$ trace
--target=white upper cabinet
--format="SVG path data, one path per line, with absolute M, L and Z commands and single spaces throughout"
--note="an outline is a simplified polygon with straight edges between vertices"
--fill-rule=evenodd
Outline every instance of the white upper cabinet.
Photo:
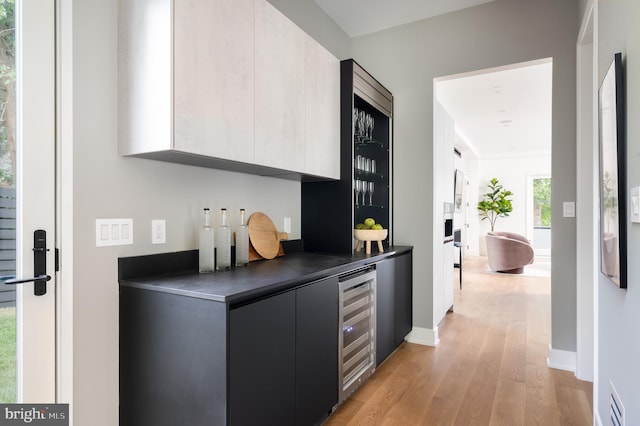
M 314 175 L 340 179 L 340 144 L 334 142 L 340 140 L 340 63 L 334 56 L 311 38 L 305 34 L 306 38 L 305 61 L 305 155 L 305 172 Z
M 119 154 L 251 173 L 297 179 L 302 177 L 339 178 L 339 61 L 265 0 L 119 0 Z
M 340 127 L 340 65 L 337 59 L 268 2 L 261 0 L 255 0 L 256 21 L 255 30 L 256 37 L 255 124 L 255 162 L 266 166 L 295 171 L 310 175 L 340 179 L 339 131 Z
M 254 0 L 175 0 L 174 58 L 174 149 L 186 152 L 244 162 L 254 161 L 253 137 L 254 129 L 253 99 L 254 95 Z
M 127 155 L 172 149 L 173 145 L 172 96 L 172 35 L 170 29 L 172 27 L 171 0 L 119 0 L 119 56 L 118 60 L 119 106 L 119 152 L 123 155 Z
M 304 72 L 305 42 L 305 33 L 270 4 L 263 0 L 255 0 L 256 15 L 255 24 L 255 63 L 256 67 L 255 94 L 255 160 L 257 164 L 299 172 L 304 172 L 305 78 Z

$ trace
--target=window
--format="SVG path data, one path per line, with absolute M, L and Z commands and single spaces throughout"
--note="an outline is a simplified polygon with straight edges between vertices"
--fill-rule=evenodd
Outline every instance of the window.
M 534 209 L 534 227 L 539 228 L 551 228 L 551 177 L 546 178 L 534 178 L 533 181 Z

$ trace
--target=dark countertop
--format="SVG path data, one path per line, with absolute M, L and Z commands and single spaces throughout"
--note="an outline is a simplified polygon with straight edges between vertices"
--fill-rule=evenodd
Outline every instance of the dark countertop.
M 247 266 L 206 274 L 199 274 L 196 269 L 179 269 L 172 271 L 167 266 L 167 259 L 174 254 L 154 255 L 119 259 L 119 269 L 123 269 L 122 261 L 131 264 L 143 262 L 147 271 L 155 270 L 152 266 L 154 256 L 163 265 L 159 268 L 164 273 L 140 275 L 119 272 L 119 282 L 121 286 L 150 290 L 206 299 L 233 304 L 240 303 L 267 295 L 281 292 L 299 285 L 361 268 L 389 257 L 412 251 L 412 246 L 393 246 L 386 249 L 384 253 L 373 253 L 367 256 L 364 252 L 351 254 L 334 254 L 307 252 L 295 252 L 270 260 L 253 261 Z

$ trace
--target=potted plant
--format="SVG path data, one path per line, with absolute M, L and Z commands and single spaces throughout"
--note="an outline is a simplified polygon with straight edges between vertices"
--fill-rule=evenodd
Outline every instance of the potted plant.
M 489 192 L 483 194 L 483 199 L 479 201 L 477 207 L 481 220 L 489 220 L 492 233 L 494 231 L 495 223 L 498 217 L 508 217 L 510 212 L 513 210 L 512 201 L 509 197 L 513 194 L 511 191 L 505 189 L 496 178 L 492 178 L 487 186 L 489 188 Z

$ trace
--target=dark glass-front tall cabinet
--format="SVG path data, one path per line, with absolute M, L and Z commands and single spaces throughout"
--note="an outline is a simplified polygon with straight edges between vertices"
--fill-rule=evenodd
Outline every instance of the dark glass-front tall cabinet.
M 353 230 L 356 224 L 361 223 L 367 218 L 372 218 L 390 232 L 383 244 L 386 248 L 393 243 L 392 222 L 392 205 L 393 187 L 392 174 L 393 96 L 388 90 L 353 60 L 341 61 L 341 131 L 340 181 L 302 182 L 302 237 L 306 250 L 311 251 L 349 253 L 353 251 L 356 242 L 353 237 Z

